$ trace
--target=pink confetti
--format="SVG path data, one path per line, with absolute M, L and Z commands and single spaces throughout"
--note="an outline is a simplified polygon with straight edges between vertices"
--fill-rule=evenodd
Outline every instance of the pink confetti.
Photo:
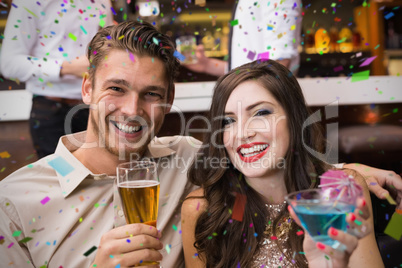
M 304 232 L 302 231 L 298 231 L 296 234 L 299 236 L 304 234 Z
M 50 198 L 48 196 L 46 197 L 40 201 L 42 205 L 46 204 L 49 200 L 50 202 Z
M 359 67 L 367 66 L 368 65 L 373 61 L 374 61 L 374 59 L 378 56 L 372 56 L 374 57 L 367 58 Z
M 10 248 L 15 244 L 12 242 L 13 243 L 9 243 L 11 244 L 7 247 Z
M 198 202 L 196 210 L 198 211 L 200 206 L 200 202 Z
M 134 56 L 130 51 L 129 56 L 131 61 L 134 62 L 135 62 L 135 60 Z

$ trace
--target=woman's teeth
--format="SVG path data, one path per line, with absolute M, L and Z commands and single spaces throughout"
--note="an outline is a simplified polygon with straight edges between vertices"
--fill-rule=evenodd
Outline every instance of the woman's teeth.
M 125 124 L 119 123 L 116 124 L 116 125 L 119 130 L 123 132 L 131 134 L 132 133 L 137 132 L 143 127 L 139 126 L 129 126 Z
M 256 145 L 252 147 L 248 148 L 242 148 L 241 147 L 240 152 L 243 156 L 244 157 L 251 157 L 258 154 L 262 151 L 266 149 L 268 146 L 268 144 L 263 144 L 265 145 Z

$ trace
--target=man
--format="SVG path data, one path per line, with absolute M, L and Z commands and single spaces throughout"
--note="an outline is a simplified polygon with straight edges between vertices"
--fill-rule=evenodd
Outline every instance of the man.
M 184 159 L 190 163 L 197 150 L 198 141 L 191 138 L 182 139 L 170 138 L 153 138 L 163 123 L 164 116 L 170 109 L 174 96 L 174 80 L 179 64 L 174 55 L 174 46 L 167 36 L 161 34 L 147 23 L 126 22 L 117 26 L 104 28 L 94 37 L 88 48 L 88 57 L 91 63 L 89 74 L 82 82 L 82 94 L 84 102 L 90 105 L 90 115 L 87 132 L 68 135 L 61 138 L 55 153 L 18 171 L 0 183 L 0 234 L 4 243 L 0 251 L 0 259 L 17 267 L 39 267 L 45 265 L 52 267 L 89 267 L 91 263 L 99 267 L 132 266 L 143 261 L 160 261 L 162 257 L 158 250 L 164 249 L 163 267 L 180 267 L 183 263 L 180 230 L 180 201 L 193 189 L 187 181 L 187 175 L 183 165 L 178 167 L 175 163 L 159 166 L 158 173 L 161 181 L 158 226 L 160 232 L 155 228 L 142 224 L 126 225 L 120 202 L 114 198 L 115 191 L 114 184 L 116 167 L 119 163 L 128 161 L 134 156 L 153 158 L 159 161 L 171 162 L 175 159 Z
M 1 50 L 1 72 L 5 77 L 19 80 L 25 83 L 26 89 L 33 94 L 30 118 L 30 131 L 32 140 L 39 159 L 54 152 L 60 137 L 66 134 L 64 126 L 65 118 L 70 109 L 82 102 L 80 89 L 83 75 L 89 67 L 89 62 L 85 55 L 86 46 L 101 27 L 111 25 L 113 21 L 110 0 L 92 1 L 88 0 L 72 1 L 37 1 L 13 0 L 11 9 L 8 18 Z M 82 131 L 86 129 L 88 118 L 88 109 L 81 109 L 73 118 L 70 123 L 70 133 Z
M 17 267 L 114 267 L 129 267 L 147 261 L 160 261 L 163 267 L 184 267 L 184 260 L 182 251 L 180 205 L 183 198 L 195 188 L 187 182 L 187 165 L 183 165 L 181 159 L 190 164 L 198 149 L 199 142 L 189 137 L 155 137 L 174 98 L 174 79 L 179 63 L 173 56 L 174 46 L 168 37 L 160 33 L 148 23 L 126 22 L 102 29 L 89 44 L 87 55 L 91 64 L 90 74 L 83 79 L 82 94 L 84 102 L 90 105 L 90 116 L 87 132 L 64 136 L 60 140 L 55 153 L 21 169 L 0 182 L 0 233 L 1 237 L 0 258 L 3 263 Z M 160 204 L 157 228 L 143 224 L 126 224 L 115 186 L 115 170 L 119 163 L 129 161 L 133 156 L 140 158 L 153 158 L 164 165 L 158 165 L 160 184 Z

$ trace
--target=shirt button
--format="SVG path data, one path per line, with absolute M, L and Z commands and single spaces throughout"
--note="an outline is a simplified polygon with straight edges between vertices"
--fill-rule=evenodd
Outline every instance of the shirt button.
M 121 218 L 122 217 L 124 216 L 124 212 L 122 210 L 118 210 L 118 214 Z

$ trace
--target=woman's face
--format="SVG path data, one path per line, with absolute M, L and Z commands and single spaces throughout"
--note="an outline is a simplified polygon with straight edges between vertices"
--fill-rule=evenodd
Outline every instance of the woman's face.
M 269 176 L 284 168 L 284 159 L 289 147 L 289 131 L 285 111 L 268 90 L 263 87 L 256 81 L 246 81 L 237 86 L 231 94 L 225 106 L 225 117 L 223 121 L 224 132 L 223 137 L 226 150 L 233 165 L 248 178 L 260 178 Z

